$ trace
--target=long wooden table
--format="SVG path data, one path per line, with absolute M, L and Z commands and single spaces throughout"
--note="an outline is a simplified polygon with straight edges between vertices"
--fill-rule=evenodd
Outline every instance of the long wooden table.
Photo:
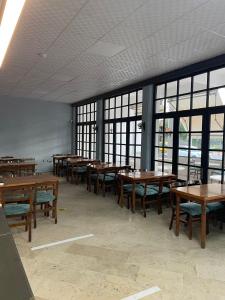
M 123 186 L 124 182 L 126 182 L 132 184 L 132 212 L 135 212 L 136 201 L 135 184 L 140 183 L 152 182 L 159 183 L 159 196 L 164 183 L 166 182 L 170 182 L 177 177 L 176 176 L 176 175 L 163 172 L 155 171 L 123 171 L 118 173 L 119 176 L 121 181 L 121 185 L 120 198 L 119 203 L 122 208 L 123 204 Z M 162 213 L 161 209 L 158 209 L 158 213 Z
M 95 163 L 99 162 L 99 161 L 95 159 L 91 159 L 78 157 L 76 158 L 68 158 L 67 161 L 67 181 L 69 181 L 69 177 L 71 177 L 71 182 L 75 181 L 74 180 L 74 168 L 78 167 L 79 166 L 87 166 L 89 164 Z
M 219 184 L 213 183 L 215 184 L 206 184 L 193 186 L 189 186 L 174 188 L 172 190 L 176 195 L 176 236 L 180 235 L 179 234 L 180 224 L 179 218 L 180 214 L 180 198 L 184 199 L 199 203 L 201 206 L 202 211 L 201 218 L 201 230 L 200 235 L 201 247 L 205 249 L 206 243 L 206 207 L 208 203 L 220 201 L 225 201 L 225 184 Z
M 31 161 L 29 162 L 22 162 L 14 163 L 16 162 L 8 163 L 0 163 L 0 175 L 4 175 L 6 173 L 12 173 L 13 176 L 22 176 L 24 172 L 25 174 L 27 173 L 31 175 L 34 174 L 36 165 L 35 161 Z

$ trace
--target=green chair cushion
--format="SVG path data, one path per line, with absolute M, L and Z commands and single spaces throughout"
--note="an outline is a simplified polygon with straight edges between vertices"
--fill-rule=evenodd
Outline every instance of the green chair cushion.
M 80 166 L 82 167 L 78 167 L 74 168 L 74 171 L 77 173 L 86 173 L 87 171 L 87 167 L 85 166 Z
M 165 186 L 163 186 L 162 191 L 163 194 L 169 193 L 170 192 L 170 188 Z M 159 191 L 159 186 L 153 186 L 152 188 L 156 190 L 158 193 Z
M 36 198 L 36 203 L 40 204 L 43 203 L 47 203 L 52 201 L 55 200 L 55 196 L 51 193 L 53 192 L 47 191 L 37 191 Z
M 124 184 L 123 187 L 124 191 L 127 192 L 132 192 L 132 184 Z
M 141 197 L 144 197 L 145 195 L 145 187 L 142 185 L 138 185 L 136 188 L 136 194 Z M 146 196 L 153 196 L 158 194 L 158 191 L 155 189 L 148 186 L 147 185 L 146 192 Z
M 208 208 L 210 212 L 216 211 L 222 209 L 224 209 L 224 205 L 220 202 L 215 202 L 207 204 L 207 208 Z
M 197 203 L 191 202 L 187 202 L 185 203 L 181 203 L 180 206 L 181 210 L 186 213 L 192 216 L 200 216 L 202 211 L 201 210 L 201 205 Z M 210 212 L 209 211 L 209 209 L 207 206 L 206 208 L 206 213 Z
M 28 204 L 6 204 L 4 207 L 4 212 L 6 216 L 10 216 L 24 214 L 28 213 L 30 209 L 30 205 Z

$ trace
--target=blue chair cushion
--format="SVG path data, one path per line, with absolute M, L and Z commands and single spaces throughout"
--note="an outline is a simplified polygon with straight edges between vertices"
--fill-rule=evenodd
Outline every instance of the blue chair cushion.
M 28 204 L 6 204 L 4 207 L 4 212 L 6 216 L 10 216 L 24 214 L 28 213 L 30 209 L 30 205 Z
M 181 203 L 180 206 L 181 210 L 188 214 L 190 214 L 192 216 L 200 216 L 202 211 L 201 210 L 201 205 L 197 203 L 191 202 L 187 202 L 185 203 Z M 209 211 L 209 209 L 207 206 L 206 208 L 206 213 L 210 212 Z
M 80 166 L 82 167 L 78 167 L 74 168 L 74 171 L 77 173 L 86 173 L 87 171 L 87 167 L 85 166 Z
M 100 181 L 111 182 L 115 181 L 115 174 L 111 173 L 107 173 L 107 175 L 106 173 L 104 177 L 104 174 L 99 174 L 99 179 Z
M 142 185 L 138 185 L 136 188 L 136 194 L 141 197 L 144 197 L 145 195 L 145 187 Z M 153 196 L 158 194 L 158 191 L 156 189 L 152 188 L 149 186 L 147 186 L 146 191 L 146 196 Z
M 222 209 L 224 209 L 224 205 L 220 202 L 214 202 L 207 204 L 207 208 L 208 208 L 210 212 L 216 211 Z
M 132 184 L 124 184 L 123 187 L 124 191 L 127 192 L 132 192 Z
M 52 201 L 55 200 L 55 196 L 51 193 L 53 192 L 48 191 L 44 191 L 45 190 L 41 191 L 37 191 L 36 198 L 36 203 L 40 204 L 43 203 L 47 203 Z
M 162 189 L 162 193 L 165 194 L 170 192 L 170 188 L 165 186 L 163 186 Z M 159 186 L 155 186 L 153 187 L 158 193 L 159 191 Z

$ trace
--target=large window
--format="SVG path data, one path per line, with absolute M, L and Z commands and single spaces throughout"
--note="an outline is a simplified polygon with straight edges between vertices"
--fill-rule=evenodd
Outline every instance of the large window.
M 76 111 L 77 119 L 76 126 L 77 138 L 76 145 L 77 154 L 84 157 L 89 158 L 95 158 L 96 154 L 96 101 L 91 103 L 79 106 L 76 107 Z
M 155 97 L 155 111 L 154 115 L 155 129 L 154 141 L 155 145 L 154 157 L 155 163 L 155 169 L 172 172 L 178 175 L 178 178 L 186 180 L 195 179 L 203 179 L 203 181 L 216 182 L 224 182 L 224 172 L 225 168 L 224 157 L 225 156 L 224 141 L 225 129 L 224 131 L 225 91 L 225 68 L 214 70 L 185 78 L 160 84 L 156 86 Z
M 138 90 L 128 94 L 124 94 L 116 97 L 113 97 L 109 99 L 105 99 L 104 104 L 104 128 L 105 132 L 104 137 L 104 160 L 107 162 L 113 162 L 119 164 L 129 164 L 134 168 L 139 169 L 141 165 L 141 127 L 140 125 L 142 117 L 142 90 Z

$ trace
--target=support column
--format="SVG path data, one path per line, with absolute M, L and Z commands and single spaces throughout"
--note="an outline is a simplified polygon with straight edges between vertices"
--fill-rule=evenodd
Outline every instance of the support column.
M 97 102 L 97 107 L 96 124 L 97 129 L 96 134 L 96 159 L 101 160 L 103 159 L 103 135 L 104 131 L 103 124 L 103 99 L 98 99 Z
M 72 154 L 76 154 L 77 148 L 77 139 L 76 124 L 77 120 L 76 117 L 77 119 L 76 109 L 77 109 L 76 107 L 72 107 L 71 118 L 71 152 Z
M 141 164 L 141 168 L 151 170 L 151 163 L 152 151 L 154 151 L 154 148 L 152 144 L 152 137 L 153 131 L 152 133 L 153 119 L 153 107 L 154 91 L 154 87 L 151 83 L 151 85 L 145 86 L 143 89 L 143 108 L 142 121 L 144 122 L 145 126 L 145 130 L 142 131 L 142 147 Z

